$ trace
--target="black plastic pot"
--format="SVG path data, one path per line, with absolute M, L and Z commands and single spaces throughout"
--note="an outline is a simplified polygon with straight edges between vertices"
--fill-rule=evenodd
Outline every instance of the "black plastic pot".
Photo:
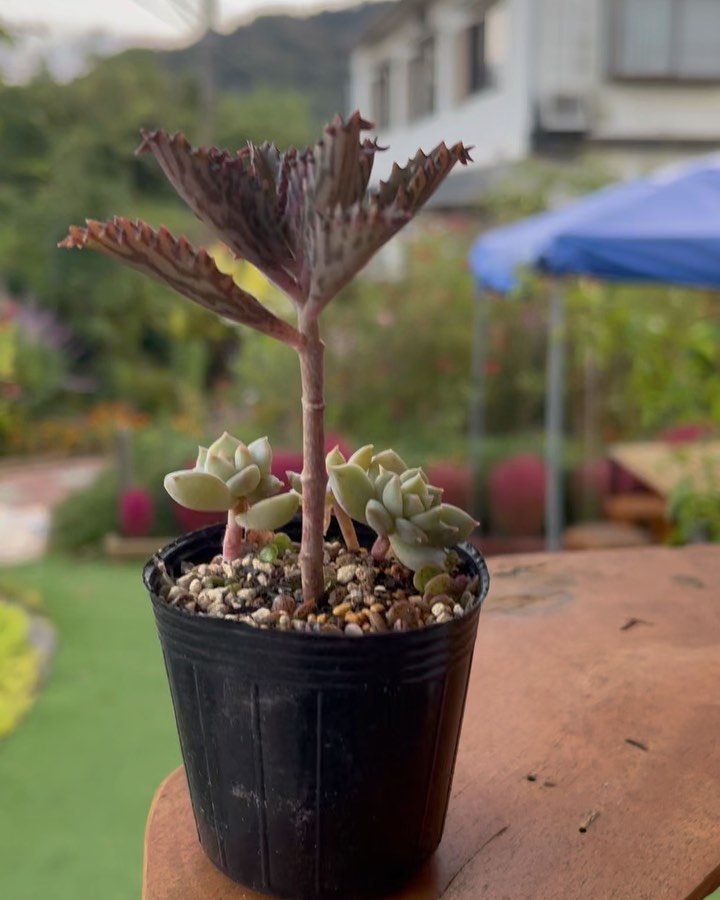
M 490 582 L 485 562 L 474 548 L 465 543 L 459 548 L 468 571 L 481 576 L 479 593 L 465 617 L 421 630 L 356 637 L 259 630 L 238 622 L 193 616 L 168 605 L 157 596 L 161 576 L 153 560 L 144 567 L 144 582 L 151 595 L 168 676 L 185 767 L 200 841 L 211 860 L 232 879 L 254 889 L 287 898 L 352 898 L 389 892 L 413 874 L 440 843 L 448 803 L 481 604 Z M 223 527 L 213 526 L 180 538 L 158 554 L 170 571 L 178 573 L 181 561 L 206 562 L 220 551 Z M 284 530 L 299 540 L 299 523 L 292 523 Z

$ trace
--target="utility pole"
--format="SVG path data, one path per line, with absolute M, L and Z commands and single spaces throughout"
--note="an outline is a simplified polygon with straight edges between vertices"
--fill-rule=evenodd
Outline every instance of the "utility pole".
M 201 130 L 203 144 L 210 145 L 213 141 L 215 128 L 217 104 L 217 35 L 216 28 L 219 18 L 219 0 L 202 0 L 202 16 L 203 32 L 200 59 L 201 73 Z

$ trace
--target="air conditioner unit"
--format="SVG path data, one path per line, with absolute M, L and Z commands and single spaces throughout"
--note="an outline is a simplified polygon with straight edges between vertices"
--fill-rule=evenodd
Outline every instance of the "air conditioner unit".
M 587 131 L 590 126 L 588 104 L 584 97 L 576 95 L 556 93 L 539 99 L 539 123 L 542 130 L 548 132 L 583 133 Z

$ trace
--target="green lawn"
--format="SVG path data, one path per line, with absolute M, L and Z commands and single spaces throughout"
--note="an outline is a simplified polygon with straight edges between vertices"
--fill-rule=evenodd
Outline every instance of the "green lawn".
M 149 602 L 140 579 L 140 566 L 70 561 L 53 557 L 36 564 L 2 572 L 3 581 L 19 580 L 39 590 L 60 638 L 50 677 L 35 706 L 16 732 L 0 743 L 0 896 L 9 900 L 133 900 L 140 897 L 143 834 L 146 815 L 155 786 L 180 761 L 167 685 Z

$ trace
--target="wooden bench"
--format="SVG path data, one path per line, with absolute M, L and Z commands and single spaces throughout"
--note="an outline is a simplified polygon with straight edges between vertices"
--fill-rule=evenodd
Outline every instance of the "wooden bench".
M 495 900 L 703 900 L 720 882 L 720 547 L 698 546 L 675 550 L 663 547 L 497 558 L 491 561 L 493 584 L 480 624 L 467 709 L 444 838 L 432 861 L 396 899 Z M 231 883 L 206 859 L 197 841 L 182 769 L 160 785 L 147 822 L 143 900 L 261 900 L 261 896 Z

